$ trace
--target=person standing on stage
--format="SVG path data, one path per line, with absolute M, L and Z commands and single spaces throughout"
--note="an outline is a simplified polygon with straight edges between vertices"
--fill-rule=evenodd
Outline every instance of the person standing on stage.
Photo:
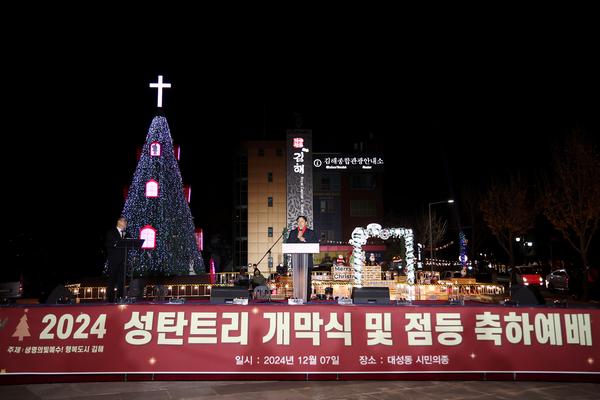
M 119 298 L 123 296 L 124 270 L 125 260 L 126 254 L 124 249 L 117 247 L 119 240 L 125 238 L 129 237 L 126 232 L 127 219 L 121 215 L 117 221 L 117 225 L 106 233 L 105 244 L 107 255 L 107 270 L 108 280 L 106 297 L 109 302 L 114 302 Z
M 308 228 L 308 221 L 306 216 L 298 216 L 296 220 L 297 222 L 297 228 L 290 231 L 288 236 L 287 243 L 318 243 L 318 239 L 316 234 L 314 230 Z M 312 294 L 311 281 L 313 265 L 313 259 L 312 254 L 309 254 L 308 260 L 307 283 L 307 291 L 309 300 Z

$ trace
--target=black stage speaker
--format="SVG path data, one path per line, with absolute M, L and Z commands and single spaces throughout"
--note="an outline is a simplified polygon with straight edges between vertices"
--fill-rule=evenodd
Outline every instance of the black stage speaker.
M 513 284 L 510 289 L 511 297 L 512 301 L 520 305 L 545 305 L 545 300 L 541 294 L 537 286 L 528 286 Z
M 384 304 L 389 305 L 390 303 L 390 298 L 389 287 L 368 287 L 358 288 L 354 287 L 352 290 L 352 299 L 354 304 L 376 304 L 380 305 Z
M 249 298 L 249 291 L 247 287 L 239 286 L 232 287 L 214 287 L 211 289 L 210 304 L 232 304 L 235 298 Z
M 69 290 L 63 285 L 58 285 L 51 292 L 46 300 L 45 304 L 70 304 L 75 302 L 73 296 Z

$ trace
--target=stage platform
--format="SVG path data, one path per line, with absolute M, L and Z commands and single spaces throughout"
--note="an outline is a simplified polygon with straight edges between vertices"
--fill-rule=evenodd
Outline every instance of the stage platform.
M 324 301 L 291 306 L 284 302 L 252 301 L 248 305 L 218 304 L 197 300 L 178 304 L 147 302 L 117 305 L 104 303 L 12 306 L 0 308 L 0 376 L 2 382 L 107 380 L 256 379 L 302 380 L 307 379 L 476 379 L 567 379 L 597 381 L 600 374 L 600 312 L 598 308 L 515 307 L 467 302 L 464 306 L 438 302 L 391 303 L 387 305 L 340 305 Z
M 503 285 L 477 282 L 473 279 L 444 281 L 434 284 L 407 284 L 404 277 L 396 277 L 392 279 L 384 279 L 386 274 L 380 273 L 377 279 L 373 279 L 363 282 L 362 287 L 388 287 L 391 301 L 412 300 L 446 301 L 450 299 L 470 300 L 488 303 L 498 303 L 504 300 L 506 296 Z M 138 299 L 161 301 L 171 299 L 182 299 L 189 300 L 210 298 L 212 289 L 216 287 L 233 287 L 238 277 L 238 273 L 220 273 L 212 275 L 206 274 L 201 275 L 164 278 L 134 279 L 126 289 L 130 294 L 130 286 Z M 101 277 L 93 277 L 74 283 L 65 285 L 71 294 L 77 302 L 101 301 L 106 299 L 106 279 Z M 312 283 L 314 295 L 324 296 L 328 289 L 334 297 L 351 297 L 354 281 L 329 280 L 330 276 L 320 271 L 313 273 Z M 266 286 L 270 292 L 270 299 L 275 300 L 283 300 L 293 297 L 293 284 L 291 277 L 274 274 L 267 274 L 266 279 Z

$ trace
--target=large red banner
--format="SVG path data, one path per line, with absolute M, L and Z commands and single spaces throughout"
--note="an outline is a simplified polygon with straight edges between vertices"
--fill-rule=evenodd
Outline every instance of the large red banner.
M 128 305 L 76 305 L 0 308 L 0 370 L 5 374 L 56 373 L 358 373 L 565 372 L 600 374 L 600 366 L 599 333 L 600 309 L 578 309 L 486 307 L 363 306 L 314 305 L 296 306 L 272 304 L 250 305 L 132 304 Z

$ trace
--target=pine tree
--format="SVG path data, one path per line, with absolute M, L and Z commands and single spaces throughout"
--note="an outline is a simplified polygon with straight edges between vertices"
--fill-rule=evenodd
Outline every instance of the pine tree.
M 204 272 L 204 264 L 194 236 L 194 225 L 189 207 L 184 195 L 181 174 L 174 153 L 172 140 L 166 118 L 157 115 L 152 122 L 133 179 L 122 214 L 128 219 L 128 227 L 138 238 L 142 229 L 150 227 L 155 230 L 155 248 L 132 252 L 133 256 L 131 260 L 135 276 L 157 276 L 186 275 L 191 271 L 198 273 Z
M 23 341 L 23 337 L 30 337 L 29 327 L 27 321 L 27 316 L 25 313 L 20 319 L 20 320 L 12 336 L 13 337 L 18 337 L 18 341 Z

